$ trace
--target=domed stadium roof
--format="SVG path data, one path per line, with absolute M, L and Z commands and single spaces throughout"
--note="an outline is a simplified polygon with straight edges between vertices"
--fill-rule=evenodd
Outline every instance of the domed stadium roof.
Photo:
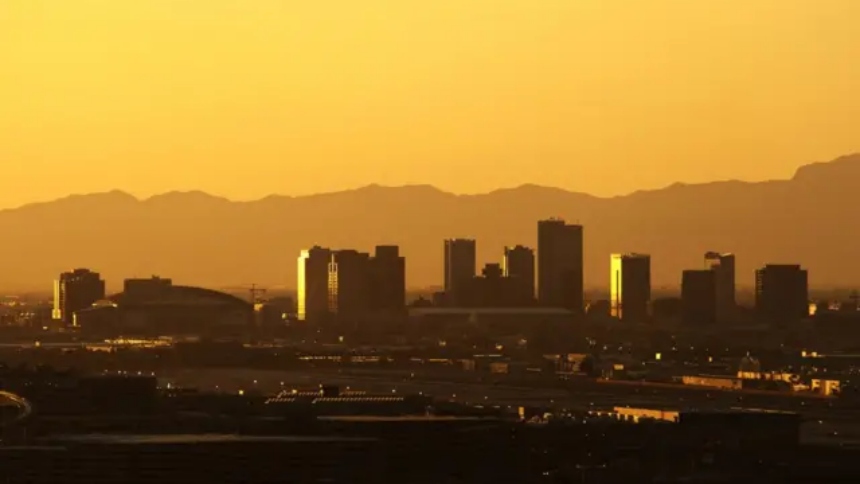
M 229 294 L 209 289 L 189 286 L 168 285 L 158 292 L 157 296 L 144 298 L 130 297 L 124 292 L 110 296 L 109 300 L 120 306 L 124 304 L 219 304 L 245 308 L 252 308 L 251 303 L 239 297 Z

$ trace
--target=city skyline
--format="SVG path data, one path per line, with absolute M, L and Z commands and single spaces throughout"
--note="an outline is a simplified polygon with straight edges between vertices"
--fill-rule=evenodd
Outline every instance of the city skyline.
M 229 287 L 253 282 L 270 287 L 296 290 L 292 276 L 296 252 L 315 243 L 369 249 L 384 242 L 399 245 L 410 260 L 406 281 L 412 290 L 439 286 L 443 269 L 438 263 L 439 241 L 454 234 L 479 238 L 475 262 L 500 261 L 502 247 L 520 244 L 538 248 L 532 221 L 555 215 L 586 226 L 584 262 L 586 288 L 605 288 L 604 255 L 626 248 L 652 254 L 661 263 L 653 272 L 654 287 L 677 288 L 679 271 L 702 266 L 701 254 L 716 247 L 743 254 L 737 266 L 739 290 L 752 286 L 745 277 L 763 264 L 802 262 L 811 270 L 811 288 L 856 288 L 860 267 L 841 238 L 860 236 L 852 225 L 843 223 L 852 216 L 849 202 L 856 194 L 850 181 L 860 176 L 860 155 L 804 167 L 789 181 L 762 183 L 723 182 L 704 185 L 677 186 L 610 199 L 591 197 L 555 189 L 528 186 L 476 196 L 456 196 L 425 186 L 390 188 L 378 186 L 340 193 L 298 198 L 272 197 L 256 202 L 231 202 L 198 192 L 171 194 L 142 202 L 118 192 L 75 197 L 14 210 L 0 211 L 0 225 L 7 235 L 0 241 L 0 250 L 17 256 L 0 259 L 0 289 L 7 291 L 41 291 L 45 279 L 76 265 L 98 267 L 110 282 L 125 276 L 166 274 L 193 285 Z M 62 240 L 62 250 L 57 250 L 56 240 Z

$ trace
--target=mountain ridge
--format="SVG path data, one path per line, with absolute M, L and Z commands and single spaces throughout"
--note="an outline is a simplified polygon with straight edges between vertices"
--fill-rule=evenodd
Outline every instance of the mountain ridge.
M 60 272 L 79 265 L 101 271 L 112 287 L 119 287 L 123 278 L 143 274 L 160 274 L 186 284 L 222 287 L 251 281 L 266 285 L 295 287 L 295 261 L 300 249 L 314 245 L 371 250 L 374 244 L 399 243 L 407 260 L 409 286 L 440 285 L 442 269 L 442 239 L 450 237 L 477 237 L 479 264 L 500 259 L 504 245 L 536 245 L 536 221 L 553 215 L 586 225 L 586 285 L 604 287 L 608 282 L 608 260 L 610 252 L 651 252 L 655 285 L 678 286 L 681 269 L 701 267 L 703 253 L 709 250 L 730 251 L 738 255 L 738 285 L 751 286 L 753 268 L 768 262 L 797 262 L 809 267 L 811 284 L 852 284 L 860 278 L 860 261 L 854 261 L 852 241 L 860 238 L 860 230 L 851 223 L 860 194 L 853 186 L 860 177 L 860 153 L 826 162 L 804 165 L 790 179 L 755 182 L 732 180 L 695 184 L 675 183 L 661 189 L 637 191 L 624 196 L 602 197 L 527 183 L 482 194 L 457 195 L 429 185 L 385 186 L 374 184 L 354 189 L 306 196 L 272 195 L 251 201 L 236 201 L 199 191 L 174 191 L 141 199 L 120 190 L 76 195 L 0 211 L 0 251 L 15 255 L 0 258 L 0 289 L 50 289 L 50 282 Z
M 65 200 L 90 197 L 111 196 L 129 198 L 139 202 L 144 202 L 178 196 L 203 196 L 213 199 L 218 199 L 234 203 L 251 203 L 264 201 L 271 198 L 292 199 L 310 198 L 376 190 L 428 189 L 443 194 L 459 197 L 472 197 L 497 194 L 497 193 L 524 190 L 540 190 L 553 191 L 605 200 L 627 197 L 645 192 L 661 191 L 681 187 L 694 187 L 725 183 L 742 184 L 755 184 L 792 181 L 822 168 L 831 169 L 836 166 L 860 163 L 860 152 L 838 157 L 832 161 L 814 162 L 798 167 L 791 178 L 750 181 L 735 179 L 717 180 L 697 183 L 675 182 L 663 187 L 635 190 L 626 194 L 603 196 L 570 190 L 560 187 L 530 183 L 525 183 L 509 187 L 501 187 L 484 192 L 470 193 L 454 193 L 429 184 L 386 185 L 375 183 L 348 189 L 302 195 L 294 195 L 274 193 L 250 200 L 236 200 L 199 190 L 172 190 L 143 197 L 138 197 L 121 189 L 114 189 L 109 191 L 71 194 L 50 200 L 38 201 L 0 209 L 0 213 L 26 208 L 35 205 L 49 204 Z

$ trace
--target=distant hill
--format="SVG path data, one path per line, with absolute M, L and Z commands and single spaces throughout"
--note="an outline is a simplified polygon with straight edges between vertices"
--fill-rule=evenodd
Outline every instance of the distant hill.
M 199 192 L 175 192 L 140 200 L 120 191 L 69 197 L 0 212 L 0 289 L 50 289 L 51 280 L 61 271 L 80 266 L 101 271 L 113 288 L 124 278 L 157 274 L 188 284 L 221 287 L 253 283 L 294 287 L 298 250 L 317 244 L 338 248 L 370 249 L 377 243 L 399 244 L 406 256 L 410 286 L 439 285 L 442 272 L 442 239 L 449 237 L 477 237 L 480 262 L 499 260 L 504 244 L 536 244 L 536 220 L 554 215 L 585 224 L 587 285 L 607 285 L 609 253 L 621 250 L 651 253 L 655 285 L 678 285 L 682 269 L 699 267 L 706 250 L 731 251 L 738 255 L 739 285 L 752 285 L 752 270 L 765 262 L 800 262 L 809 268 L 812 285 L 848 285 L 860 282 L 860 258 L 856 253 L 860 232 L 857 215 L 860 198 L 860 153 L 827 162 L 804 166 L 789 180 L 754 183 L 728 181 L 694 185 L 680 184 L 608 199 L 530 184 L 480 195 L 454 195 L 429 186 L 384 187 L 373 185 L 355 190 L 301 197 L 271 196 L 254 202 L 234 202 Z

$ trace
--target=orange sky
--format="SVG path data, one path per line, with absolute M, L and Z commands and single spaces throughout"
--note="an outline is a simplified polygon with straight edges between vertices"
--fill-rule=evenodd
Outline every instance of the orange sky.
M 0 15 L 0 208 L 80 192 L 123 189 L 140 196 L 171 190 L 200 189 L 240 200 L 272 193 L 303 194 L 370 184 L 430 183 L 454 192 L 478 192 L 532 181 L 607 196 L 687 180 L 787 178 L 798 165 L 860 150 L 860 38 L 857 34 L 860 0 L 395 0 L 1 0 Z

